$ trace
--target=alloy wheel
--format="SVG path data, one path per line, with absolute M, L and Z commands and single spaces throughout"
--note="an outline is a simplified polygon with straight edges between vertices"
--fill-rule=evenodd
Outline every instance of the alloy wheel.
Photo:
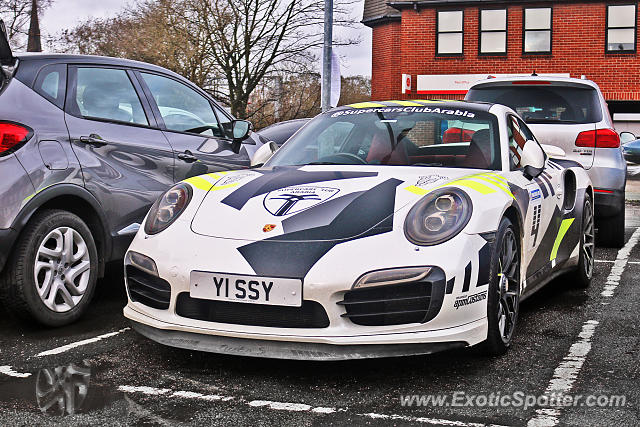
M 40 245 L 36 255 L 34 270 L 35 285 L 39 296 L 47 308 L 58 313 L 63 313 L 72 310 L 82 299 L 88 287 L 90 276 L 90 255 L 85 241 L 78 231 L 70 227 L 58 227 L 48 233 Z
M 585 203 L 585 208 L 583 224 L 583 244 L 581 249 L 584 262 L 585 276 L 590 279 L 593 274 L 595 258 L 595 236 L 594 217 L 591 206 L 591 202 Z
M 516 324 L 519 306 L 520 268 L 520 256 L 516 239 L 514 232 L 509 228 L 505 233 L 499 255 L 500 270 L 499 279 L 498 325 L 500 335 L 504 343 L 509 343 Z

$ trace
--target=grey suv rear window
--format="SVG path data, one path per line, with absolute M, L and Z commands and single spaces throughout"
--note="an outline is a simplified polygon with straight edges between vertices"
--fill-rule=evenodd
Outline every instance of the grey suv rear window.
M 598 122 L 602 120 L 602 112 L 597 91 L 592 88 L 586 88 L 551 86 L 518 86 L 507 86 L 480 88 L 471 89 L 466 97 L 467 100 L 482 101 L 509 106 L 517 112 L 529 124 L 547 123 L 580 124 Z

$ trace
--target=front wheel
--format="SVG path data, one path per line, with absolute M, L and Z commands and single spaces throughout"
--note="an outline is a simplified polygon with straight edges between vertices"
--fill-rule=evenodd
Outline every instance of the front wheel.
M 493 247 L 491 258 L 490 276 L 487 307 L 488 325 L 488 332 L 487 339 L 481 345 L 482 352 L 487 355 L 494 356 L 504 354 L 511 345 L 517 322 L 519 310 L 520 292 L 520 240 L 513 225 L 509 219 L 503 218 L 500 224 Z
M 33 319 L 44 325 L 54 327 L 65 325 L 76 321 L 86 310 L 96 288 L 98 255 L 93 237 L 88 227 L 77 215 L 61 210 L 45 210 L 34 215 L 24 230 L 15 248 L 13 255 L 0 282 L 0 298 L 9 312 L 21 318 Z

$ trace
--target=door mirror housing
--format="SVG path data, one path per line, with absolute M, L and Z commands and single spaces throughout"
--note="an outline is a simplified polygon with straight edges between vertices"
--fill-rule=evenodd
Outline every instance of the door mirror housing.
M 532 179 L 540 175 L 544 169 L 544 165 L 546 160 L 546 154 L 537 142 L 529 139 L 525 144 L 521 156 L 521 164 L 524 170 L 524 174 L 528 179 Z
M 232 123 L 232 135 L 234 142 L 236 141 L 241 142 L 247 139 L 249 135 L 253 128 L 253 126 L 251 122 L 244 120 L 234 120 Z
M 620 133 L 620 140 L 622 145 L 635 140 L 638 139 L 632 132 L 625 131 Z
M 278 147 L 276 143 L 272 141 L 269 141 L 261 146 L 254 154 L 251 160 L 251 167 L 256 168 L 262 166 L 266 161 L 270 159 L 273 154 L 277 151 Z

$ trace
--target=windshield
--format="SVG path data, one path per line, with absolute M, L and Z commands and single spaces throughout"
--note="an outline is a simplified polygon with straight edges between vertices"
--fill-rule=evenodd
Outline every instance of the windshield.
M 465 99 L 500 104 L 508 106 L 515 110 L 527 123 L 534 124 L 554 123 L 575 124 L 595 123 L 602 120 L 602 113 L 597 91 L 591 87 L 542 86 L 503 86 L 471 89 Z
M 487 112 L 468 110 L 464 108 L 452 110 L 426 107 L 422 108 L 396 108 L 345 109 L 322 114 L 314 119 L 297 133 L 267 162 L 267 166 L 284 166 L 318 164 L 378 165 L 451 167 L 499 170 L 501 166 L 497 121 L 495 116 Z

